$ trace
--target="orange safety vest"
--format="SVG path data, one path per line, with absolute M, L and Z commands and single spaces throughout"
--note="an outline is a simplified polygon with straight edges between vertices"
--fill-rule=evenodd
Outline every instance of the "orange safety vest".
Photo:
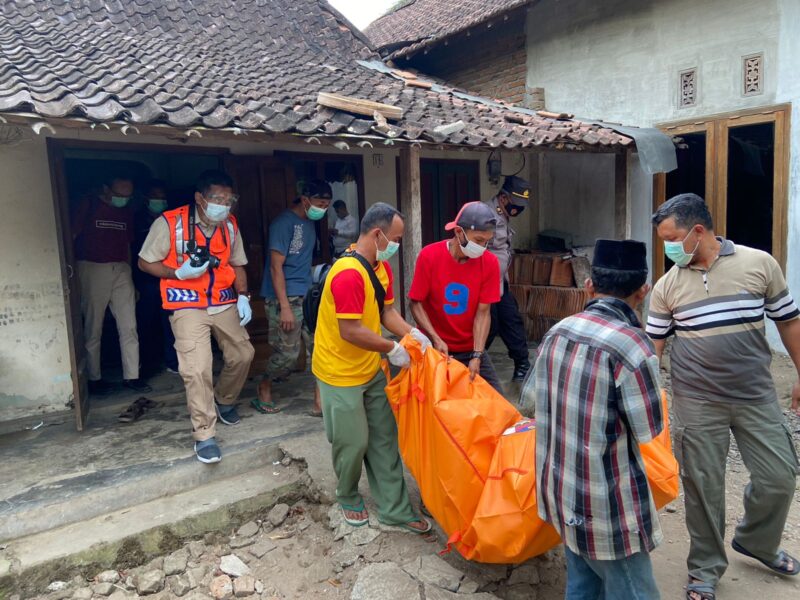
M 238 297 L 234 287 L 235 275 L 234 269 L 229 263 L 232 248 L 238 232 L 238 225 L 234 217 L 230 216 L 223 227 L 216 227 L 211 237 L 207 237 L 196 223 L 195 240 L 199 246 L 209 246 L 209 253 L 220 259 L 220 265 L 214 269 L 209 268 L 201 277 L 186 280 L 170 279 L 161 279 L 160 283 L 163 309 L 176 310 L 190 308 L 204 308 L 235 303 Z M 170 234 L 170 250 L 162 264 L 175 270 L 188 259 L 186 247 L 190 238 L 188 230 L 189 224 L 189 204 L 166 212 L 161 215 L 168 222 Z

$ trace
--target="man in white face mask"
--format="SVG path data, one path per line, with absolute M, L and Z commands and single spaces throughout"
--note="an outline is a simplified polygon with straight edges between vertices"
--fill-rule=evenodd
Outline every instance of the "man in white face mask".
M 247 260 L 237 220 L 229 213 L 239 199 L 233 192 L 231 179 L 225 173 L 210 171 L 201 175 L 193 203 L 166 212 L 154 222 L 139 254 L 138 266 L 141 270 L 161 280 L 162 308 L 172 312 L 170 323 L 174 334 L 180 374 L 184 381 L 197 458 L 205 464 L 221 461 L 221 452 L 215 440 L 216 424 L 235 425 L 240 421 L 235 404 L 246 380 L 254 352 L 245 326 L 252 317 L 245 267 Z M 215 338 L 223 353 L 224 367 L 213 388 L 211 334 Z
M 422 249 L 417 259 L 413 281 L 409 293 L 412 313 L 418 325 L 432 340 L 434 348 L 468 366 L 473 380 L 477 373 L 502 394 L 503 390 L 486 349 L 486 342 L 491 322 L 491 304 L 500 301 L 500 291 L 497 284 L 500 278 L 499 262 L 496 256 L 486 250 L 494 235 L 497 223 L 497 217 L 485 203 L 472 202 L 464 205 L 454 220 L 446 225 L 445 229 L 454 233 L 453 238 L 431 244 Z

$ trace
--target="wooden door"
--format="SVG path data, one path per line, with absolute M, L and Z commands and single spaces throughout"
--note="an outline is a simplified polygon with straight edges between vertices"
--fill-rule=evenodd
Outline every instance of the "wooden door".
M 227 155 L 225 159 L 225 168 L 234 180 L 236 193 L 241 197 L 236 210 L 248 260 L 246 269 L 249 288 L 253 294 L 252 307 L 253 317 L 247 328 L 256 351 L 256 355 L 251 366 L 251 375 L 262 373 L 270 352 L 268 323 L 264 303 L 261 298 L 260 293 L 263 277 L 270 275 L 264 271 L 269 254 L 268 235 L 270 223 L 289 206 L 294 198 L 295 183 L 291 167 L 284 161 L 276 157 Z
M 84 431 L 88 418 L 89 402 L 87 365 L 80 300 L 80 288 L 72 238 L 71 233 L 67 185 L 64 169 L 64 157 L 62 148 L 54 143 L 52 139 L 48 139 L 48 154 L 50 167 L 52 192 L 56 222 L 56 230 L 59 241 L 59 255 L 65 307 L 67 333 L 73 389 L 72 399 L 78 431 Z
M 422 241 L 425 245 L 444 239 L 447 235 L 444 229 L 445 225 L 453 219 L 462 205 L 468 202 L 479 200 L 479 161 L 445 160 L 422 159 L 420 165 L 422 216 Z
M 758 228 L 758 219 L 767 221 L 759 226 L 768 230 L 762 247 L 773 255 L 784 269 L 786 258 L 789 117 L 789 107 L 780 106 L 716 116 L 687 123 L 662 125 L 661 129 L 666 133 L 683 139 L 683 144 L 678 150 L 679 168 L 668 174 L 660 174 L 655 177 L 653 205 L 654 210 L 667 199 L 679 193 L 692 192 L 703 196 L 713 217 L 716 233 L 723 236 L 731 235 L 734 242 L 739 238 L 742 243 L 758 246 L 743 236 L 743 230 Z M 762 164 L 764 172 L 750 177 L 742 173 L 734 158 L 748 142 L 748 135 L 759 135 L 767 140 L 761 149 L 765 154 Z M 654 235 L 654 274 L 657 279 L 666 271 L 662 242 Z M 762 181 L 761 190 L 742 200 L 741 189 L 743 182 L 753 183 L 759 176 Z M 691 160 L 683 161 L 688 152 L 695 154 Z M 758 150 L 756 143 L 750 148 L 745 148 L 744 152 Z M 753 218 L 743 224 L 743 219 Z

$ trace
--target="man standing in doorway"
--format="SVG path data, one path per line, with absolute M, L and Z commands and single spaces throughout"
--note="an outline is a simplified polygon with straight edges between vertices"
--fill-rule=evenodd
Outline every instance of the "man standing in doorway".
M 654 285 L 646 327 L 660 358 L 668 336 L 675 335 L 669 356 L 675 418 L 675 453 L 681 465 L 687 527 L 692 539 L 687 564 L 689 573 L 688 600 L 713 600 L 717 584 L 728 566 L 724 543 L 725 519 L 725 471 L 732 432 L 751 480 L 744 493 L 745 516 L 736 528 L 731 544 L 733 550 L 755 559 L 774 572 L 785 575 L 800 574 L 800 562 L 779 547 L 794 493 L 798 463 L 792 436 L 784 421 L 770 370 L 771 352 L 765 334 L 764 314 L 772 320 L 800 375 L 800 312 L 792 298 L 777 260 L 767 253 L 731 242 L 714 234 L 712 218 L 703 199 L 694 194 L 681 194 L 664 203 L 652 217 L 666 254 L 676 265 Z M 800 379 L 792 391 L 792 409 L 800 411 Z
M 334 227 L 330 232 L 333 242 L 334 256 L 338 257 L 349 248 L 351 244 L 355 242 L 358 236 L 358 223 L 355 218 L 349 214 L 345 201 L 337 200 L 332 204 L 337 216 Z
M 352 251 L 335 262 L 327 275 L 318 313 L 312 369 L 319 382 L 327 438 L 332 445 L 333 464 L 338 480 L 336 495 L 346 522 L 354 526 L 365 526 L 370 519 L 358 488 L 362 466 L 366 467 L 370 488 L 378 506 L 379 520 L 385 524 L 399 526 L 415 533 L 425 533 L 431 530 L 431 524 L 415 515 L 408 497 L 397 440 L 397 426 L 384 389 L 387 382 L 381 367 L 380 354 L 385 354 L 393 365 L 403 368 L 410 365 L 410 355 L 400 344 L 382 337 L 382 326 L 397 336 L 410 334 L 421 343 L 424 352 L 430 345 L 430 339 L 406 322 L 394 307 L 392 271 L 387 261 L 397 252 L 404 230 L 404 218 L 396 209 L 384 203 L 376 203 L 366 212 L 360 226 L 360 235 Z
M 134 236 L 134 218 L 129 203 L 134 191 L 133 181 L 129 178 L 117 176 L 106 180 L 99 194 L 83 201 L 78 208 L 74 221 L 73 236 L 76 241 L 78 272 L 81 288 L 81 301 L 84 324 L 90 394 L 108 394 L 113 387 L 101 376 L 101 342 L 106 309 L 110 308 L 117 324 L 121 353 L 124 386 L 139 393 L 147 393 L 152 389 L 139 378 L 139 345 L 136 326 L 135 291 L 132 279 L 130 251 Z
M 236 425 L 240 420 L 235 405 L 246 379 L 254 351 L 245 326 L 252 317 L 245 268 L 247 261 L 237 221 L 230 213 L 238 198 L 233 192 L 231 179 L 223 172 L 209 171 L 202 174 L 197 184 L 194 203 L 166 212 L 154 222 L 139 254 L 139 269 L 161 279 L 162 306 L 173 313 L 170 320 L 174 335 L 180 373 L 184 381 L 197 458 L 205 464 L 221 461 L 221 450 L 214 439 L 217 419 L 228 425 Z M 215 389 L 213 385 L 211 334 L 215 338 L 223 354 L 224 365 Z
M 495 337 L 498 333 L 508 349 L 508 354 L 514 363 L 513 381 L 522 381 L 530 368 L 526 331 L 515 299 L 509 288 L 508 273 L 512 259 L 512 241 L 515 233 L 509 224 L 509 219 L 520 215 L 529 204 L 531 185 L 525 180 L 516 176 L 507 176 L 501 189 L 496 196 L 486 203 L 497 216 L 497 226 L 494 237 L 490 243 L 489 250 L 498 258 L 501 275 L 499 283 L 501 291 L 500 301 L 491 307 L 491 327 L 486 348 L 490 347 Z
M 636 313 L 649 291 L 645 244 L 637 241 L 597 240 L 590 279 L 585 283 L 591 299 L 582 312 L 561 321 L 548 332 L 539 348 L 534 370 L 523 387 L 523 402 L 536 404 L 536 477 L 539 516 L 557 529 L 565 543 L 568 599 L 631 599 L 656 600 L 660 597 L 653 575 L 650 553 L 663 540 L 658 517 L 638 445 L 654 439 L 664 428 L 660 397 L 658 361 L 652 344 L 645 334 Z
M 134 269 L 133 277 L 139 296 L 137 304 L 137 321 L 141 354 L 141 368 L 144 373 L 155 375 L 164 367 L 172 373 L 178 374 L 178 361 L 174 345 L 175 341 L 169 321 L 169 313 L 163 309 L 161 300 L 160 279 L 144 272 L 140 269 Z M 152 225 L 168 209 L 166 185 L 163 181 L 154 179 L 148 183 L 143 197 L 143 207 L 135 214 L 135 235 L 137 256 L 143 246 Z
M 471 379 L 478 373 L 502 395 L 503 390 L 485 346 L 491 320 L 490 306 L 500 300 L 500 292 L 496 284 L 500 277 L 498 260 L 493 254 L 485 252 L 494 235 L 497 222 L 496 214 L 483 202 L 472 202 L 464 205 L 454 220 L 446 225 L 445 229 L 453 232 L 453 238 L 428 245 L 418 255 L 409 295 L 412 313 L 416 322 L 429 337 L 437 350 L 456 359 L 470 369 Z
M 251 401 L 251 405 L 259 412 L 269 414 L 280 412 L 272 397 L 272 382 L 288 376 L 299 357 L 302 342 L 308 352 L 312 353 L 312 340 L 303 319 L 303 300 L 312 283 L 312 261 L 317 239 L 315 222 L 324 218 L 332 197 L 330 185 L 321 179 L 303 182 L 300 196 L 294 200 L 293 206 L 277 217 L 269 227 L 269 254 L 264 270 L 261 294 L 265 299 L 272 353 L 268 361 L 264 375 L 258 387 L 258 397 Z M 313 407 L 310 414 L 321 417 L 322 413 L 319 401 L 319 392 L 315 387 Z

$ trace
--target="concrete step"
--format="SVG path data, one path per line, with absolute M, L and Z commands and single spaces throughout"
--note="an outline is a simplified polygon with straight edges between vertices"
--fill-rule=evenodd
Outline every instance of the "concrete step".
M 60 478 L 43 481 L 4 499 L 3 509 L 0 513 L 0 541 L 5 541 L 46 531 L 63 526 L 84 521 L 153 500 L 240 475 L 260 472 L 267 475 L 272 472 L 273 462 L 282 460 L 283 454 L 279 447 L 281 440 L 305 433 L 301 426 L 297 430 L 280 432 L 277 436 L 251 437 L 238 443 L 224 445 L 222 462 L 207 466 L 196 460 L 193 451 L 178 457 L 156 456 L 150 461 L 66 474 Z
M 207 532 L 230 532 L 247 520 L 262 516 L 278 501 L 293 502 L 305 495 L 311 484 L 304 465 L 296 463 L 285 466 L 280 464 L 215 480 L 199 486 L 57 528 L 16 539 L 8 543 L 2 554 L 10 564 L 10 570 L 0 574 L 0 598 L 4 591 L 42 589 L 55 578 L 83 570 L 101 570 L 121 567 L 133 554 L 147 560 L 181 546 L 185 540 L 201 538 Z

